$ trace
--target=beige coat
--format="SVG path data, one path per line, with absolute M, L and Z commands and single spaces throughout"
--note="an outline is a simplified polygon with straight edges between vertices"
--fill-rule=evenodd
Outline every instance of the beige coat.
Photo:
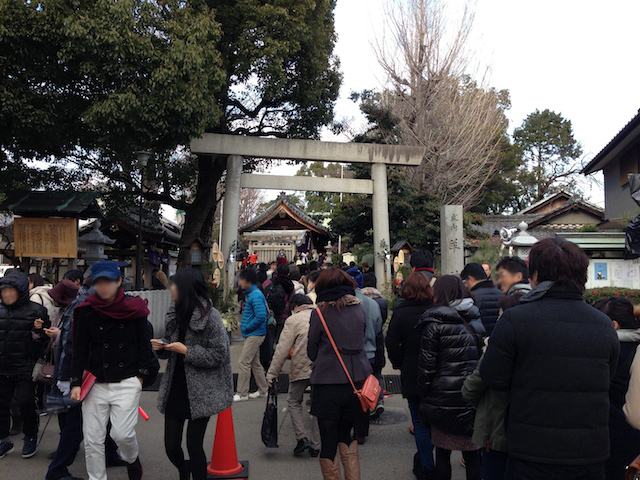
M 267 373 L 267 380 L 270 381 L 278 376 L 286 360 L 289 358 L 291 350 L 293 349 L 289 378 L 290 382 L 309 379 L 311 375 L 311 361 L 307 355 L 307 351 L 308 335 L 311 313 L 314 307 L 311 305 L 301 305 L 296 308 L 291 316 L 287 318 L 279 339 L 270 367 Z

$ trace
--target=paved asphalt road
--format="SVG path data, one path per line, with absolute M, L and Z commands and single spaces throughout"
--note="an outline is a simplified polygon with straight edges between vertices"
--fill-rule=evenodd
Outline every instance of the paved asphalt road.
M 233 412 L 238 459 L 250 461 L 250 480 L 322 480 L 317 459 L 313 459 L 308 456 L 294 457 L 292 452 L 296 442 L 289 417 L 286 413 L 286 394 L 281 394 L 280 399 L 279 422 L 281 426 L 279 433 L 279 449 L 266 449 L 260 440 L 260 430 L 265 401 L 261 399 L 234 404 Z M 367 443 L 359 448 L 362 468 L 362 480 L 411 480 L 415 478 L 411 472 L 413 456 L 415 449 L 414 437 L 409 434 L 409 412 L 404 401 L 399 394 L 385 400 L 388 413 L 387 420 L 401 421 L 400 423 L 372 425 Z M 140 456 L 144 469 L 144 478 L 150 480 L 174 480 L 178 478 L 177 472 L 165 456 L 163 440 L 163 418 L 155 408 L 157 393 L 143 391 L 141 405 L 150 416 L 148 423 L 141 419 L 137 429 L 140 446 Z M 30 459 L 22 459 L 20 453 L 22 446 L 21 437 L 14 437 L 17 450 L 0 461 L 0 480 L 21 480 L 44 479 L 48 464 L 47 455 L 57 447 L 58 437 L 58 427 L 56 419 L 52 417 L 36 456 Z M 87 479 L 84 463 L 84 453 L 82 447 L 71 470 L 72 474 Z M 465 479 L 458 452 L 452 456 L 453 468 L 453 480 Z M 212 449 L 216 420 L 212 418 L 205 439 L 205 448 L 208 453 Z M 127 480 L 126 468 L 115 468 L 108 471 L 109 480 Z M 235 367 L 241 345 L 234 342 L 232 350 Z M 48 419 L 44 417 L 41 424 L 41 430 Z

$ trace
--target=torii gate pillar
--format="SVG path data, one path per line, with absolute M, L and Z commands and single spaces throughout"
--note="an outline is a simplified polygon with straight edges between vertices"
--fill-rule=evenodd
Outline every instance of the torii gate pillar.
M 371 165 L 371 178 L 373 182 L 372 209 L 373 236 L 374 246 L 374 262 L 378 288 L 380 288 L 392 280 L 390 253 L 390 237 L 388 207 L 387 170 L 386 164 L 382 163 L 375 163 Z
M 225 301 L 229 292 L 235 288 L 236 258 L 237 241 L 239 224 L 239 217 L 241 186 L 241 177 L 243 165 L 243 157 L 239 155 L 229 155 L 227 159 L 227 174 L 226 172 L 224 199 L 222 217 L 221 243 L 220 248 L 224 255 L 225 261 L 224 270 L 225 274 L 224 279 L 224 289 Z

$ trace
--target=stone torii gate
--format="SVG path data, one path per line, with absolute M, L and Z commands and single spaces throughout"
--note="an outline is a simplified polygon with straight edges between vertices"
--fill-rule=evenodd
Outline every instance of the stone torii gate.
M 200 155 L 228 155 L 220 248 L 225 258 L 226 279 L 225 290 L 232 283 L 235 270 L 230 262 L 230 256 L 237 244 L 240 196 L 241 188 L 334 192 L 362 194 L 372 194 L 372 209 L 375 270 L 379 287 L 391 280 L 390 244 L 386 165 L 405 166 L 417 166 L 421 164 L 426 148 L 376 144 L 327 142 L 321 141 L 281 139 L 205 133 L 202 137 L 192 140 L 190 146 L 192 153 Z M 353 179 L 271 175 L 242 173 L 243 157 L 249 157 L 345 163 L 371 163 L 371 179 Z

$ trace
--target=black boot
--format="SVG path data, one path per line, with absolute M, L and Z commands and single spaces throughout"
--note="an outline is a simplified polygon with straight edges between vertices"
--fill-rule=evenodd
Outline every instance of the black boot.
M 139 457 L 138 457 L 135 461 L 127 466 L 129 480 L 142 480 L 143 470 Z

